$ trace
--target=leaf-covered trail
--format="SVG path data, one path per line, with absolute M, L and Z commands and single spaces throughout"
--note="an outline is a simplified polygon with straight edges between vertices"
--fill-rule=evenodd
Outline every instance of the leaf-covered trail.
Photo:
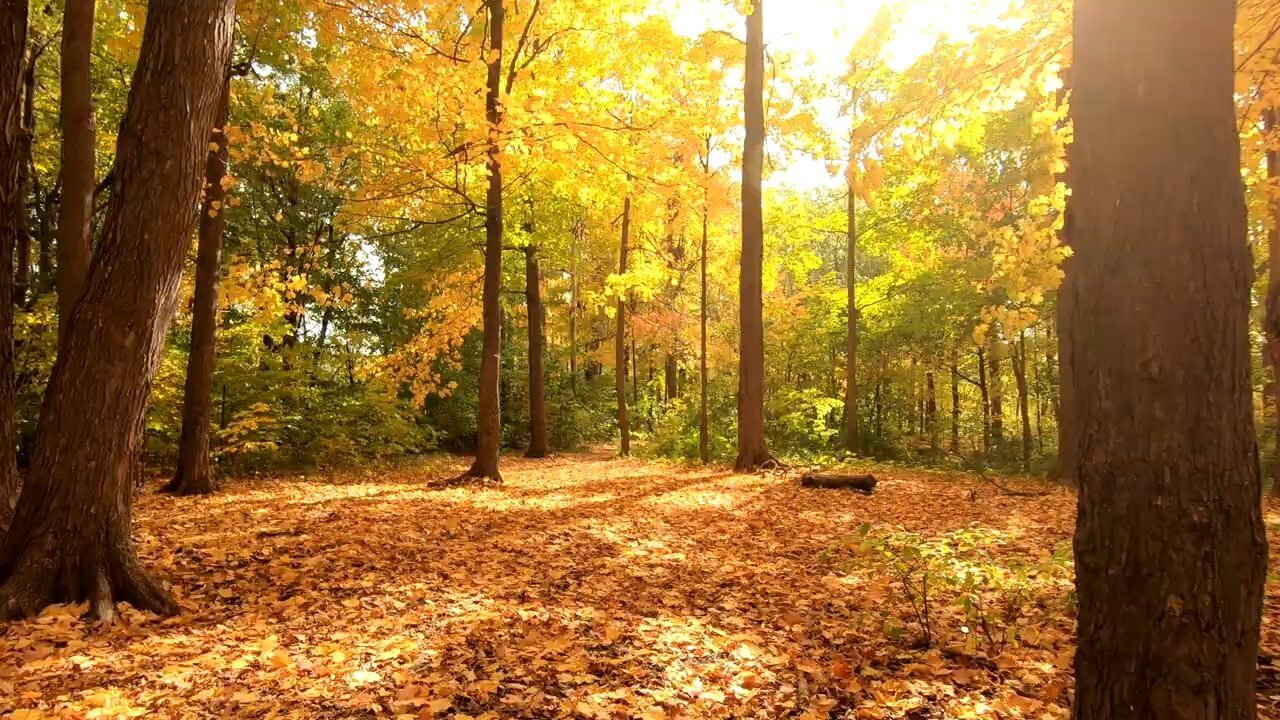
M 1024 629 L 1016 644 L 993 658 L 964 652 L 958 621 L 942 612 L 942 649 L 921 650 L 885 631 L 910 609 L 891 584 L 829 557 L 864 523 L 901 526 L 928 535 L 976 525 L 998 533 L 1001 556 L 1040 557 L 1056 551 L 1069 536 L 1074 500 L 1067 492 L 1036 498 L 997 497 L 992 487 L 961 477 L 890 470 L 873 497 L 801 488 L 792 476 L 760 477 L 587 455 L 536 461 L 505 459 L 505 488 L 428 491 L 424 483 L 463 466 L 454 462 L 381 474 L 235 481 L 215 498 L 179 499 L 148 494 L 139 501 L 136 524 L 140 553 L 178 591 L 184 614 L 165 620 L 126 611 L 129 626 L 91 634 L 68 607 L 0 629 L 0 713 L 16 710 L 15 717 L 463 717 L 594 718 L 804 717 L 817 718 L 1066 717 L 1073 618 L 1062 612 Z

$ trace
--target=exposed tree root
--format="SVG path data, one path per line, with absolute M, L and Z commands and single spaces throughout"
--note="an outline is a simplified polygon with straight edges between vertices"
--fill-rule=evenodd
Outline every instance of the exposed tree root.
M 438 490 L 462 487 L 501 487 L 504 483 L 500 473 L 495 476 L 473 474 L 469 472 L 452 478 L 434 480 L 428 483 L 428 488 Z
M 178 496 L 191 496 L 212 494 L 217 491 L 215 485 L 208 476 L 201 480 L 191 480 L 179 471 L 174 477 L 159 490 L 160 493 Z
M 92 579 L 86 584 L 76 579 L 80 577 L 79 569 L 65 566 L 54 571 L 49 565 L 24 558 L 18 562 L 0 588 L 0 621 L 31 617 L 52 604 L 88 602 L 89 607 L 83 618 L 108 626 L 120 620 L 116 602 L 126 602 L 137 609 L 167 616 L 176 614 L 179 608 L 172 595 L 150 576 L 131 555 L 131 551 L 123 552 L 115 550 L 122 555 L 107 560 L 104 566 L 91 573 Z
M 735 463 L 735 470 L 744 473 L 767 472 L 787 470 L 788 466 L 766 450 L 756 455 L 740 454 Z

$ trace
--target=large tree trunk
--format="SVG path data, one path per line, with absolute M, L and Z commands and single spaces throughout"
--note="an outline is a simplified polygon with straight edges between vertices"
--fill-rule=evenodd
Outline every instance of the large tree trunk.
M 544 458 L 548 453 L 547 423 L 544 385 L 545 381 L 544 370 L 545 310 L 540 291 L 540 275 L 536 247 L 527 245 L 524 249 L 526 276 L 526 299 L 528 314 L 530 432 L 530 444 L 524 456 L 531 458 Z
M 765 119 L 763 100 L 764 73 L 763 0 L 754 0 L 747 22 L 745 89 L 745 134 L 742 193 L 742 251 L 740 277 L 740 360 L 739 376 L 738 455 L 735 468 L 739 471 L 749 472 L 775 462 L 766 445 L 764 433 L 764 347 L 762 282 L 763 266 L 763 227 L 762 184 Z
M 1022 468 L 1024 472 L 1029 472 L 1033 441 L 1030 421 L 1027 373 L 1026 335 L 1024 330 L 1020 335 L 1012 359 L 1018 396 L 1019 415 L 1021 423 L 1021 454 Z
M 11 266 L 16 241 L 22 230 L 20 218 L 25 212 L 25 199 L 19 180 L 24 154 L 21 96 L 28 14 L 26 2 L 9 2 L 0 7 L 0 134 L 0 269 Z M 13 344 L 13 274 L 0 271 L 0 537 L 8 527 L 20 492 L 20 479 L 16 467 L 15 393 L 15 364 Z
M 94 188 L 96 184 L 96 137 L 90 78 L 91 55 L 93 46 L 95 0 L 66 0 L 63 24 L 61 80 L 62 182 L 59 223 L 57 284 L 59 297 L 59 345 L 65 342 L 68 319 L 84 288 L 91 257 L 91 224 Z
M 68 319 L 66 339 L 53 368 L 41 414 L 28 477 L 21 494 L 12 527 L 0 547 L 0 616 L 30 616 L 49 603 L 91 601 L 91 614 L 107 622 L 115 617 L 115 601 L 124 600 L 140 608 L 169 614 L 178 610 L 172 597 L 146 573 L 136 557 L 130 536 L 131 464 L 139 444 L 151 382 L 173 313 L 199 196 L 208 142 L 230 53 L 234 0 L 152 0 L 125 116 L 120 127 L 113 188 L 103 224 L 101 247 L 82 295 Z
M 853 182 L 853 157 L 850 157 L 847 208 L 847 245 L 846 268 L 847 301 L 848 309 L 846 336 L 846 348 L 845 433 L 845 448 L 849 453 L 858 454 L 860 450 L 857 405 L 857 377 L 858 319 L 856 275 L 857 225 L 856 214 L 856 195 Z
M 501 439 L 500 384 L 501 343 L 501 302 L 503 235 L 503 181 L 501 161 L 501 140 L 503 113 L 501 106 L 502 55 L 505 12 L 504 0 L 486 0 L 490 34 L 487 73 L 486 117 L 489 127 L 488 150 L 488 185 L 486 197 L 486 239 L 484 256 L 482 357 L 479 384 L 479 398 L 476 460 L 463 477 L 501 482 L 499 463 Z
M 198 243 L 190 345 L 184 388 L 182 425 L 177 465 L 174 476 L 162 490 L 179 495 L 211 494 L 215 489 L 209 465 L 209 428 L 212 416 L 212 383 L 215 355 L 218 289 L 224 231 L 226 223 L 225 209 L 227 168 L 229 155 L 228 141 L 225 129 L 228 122 L 231 78 L 228 74 L 223 86 L 206 161 L 204 194 L 198 228 Z
M 1234 103 L 1234 0 L 1167 0 L 1158 3 L 1076 0 L 1073 111 L 1075 138 L 1071 150 L 1075 295 L 1071 313 L 1079 492 L 1075 553 L 1079 610 L 1074 717 L 1082 720 L 1156 718 L 1239 720 L 1255 717 L 1255 675 L 1266 555 L 1250 379 L 1249 304 L 1251 277 Z
M 1269 209 L 1272 217 L 1272 225 L 1269 230 L 1269 273 L 1264 322 L 1269 357 L 1273 378 L 1270 388 L 1276 413 L 1275 435 L 1273 439 L 1275 454 L 1272 464 L 1272 495 L 1280 496 L 1280 225 L 1275 225 L 1280 219 L 1280 200 L 1274 198 L 1274 189 Z M 1280 176 L 1280 150 L 1268 149 L 1266 156 L 1268 178 L 1273 181 Z M 1277 125 L 1277 116 L 1280 112 L 1275 109 L 1269 109 L 1264 116 L 1268 142 L 1273 144 Z
M 617 420 L 620 436 L 620 455 L 624 457 L 630 455 L 630 432 L 626 392 L 627 363 L 626 320 L 627 305 L 625 292 L 620 292 L 616 307 L 615 360 L 616 365 L 615 378 L 615 387 L 617 407 Z M 627 271 L 627 259 L 631 220 L 631 200 L 628 196 L 624 201 L 619 259 L 619 275 L 625 275 Z M 634 361 L 634 343 L 632 361 Z
M 700 265 L 700 399 L 699 426 L 699 454 L 701 462 L 705 464 L 710 462 L 708 408 L 708 361 L 707 357 L 708 347 L 707 322 L 708 279 L 707 275 L 708 247 L 708 208 L 704 205 L 702 216 L 702 227 Z

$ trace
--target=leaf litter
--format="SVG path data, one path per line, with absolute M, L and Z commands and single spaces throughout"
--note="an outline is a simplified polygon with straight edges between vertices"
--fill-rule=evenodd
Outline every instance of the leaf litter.
M 81 622 L 82 607 L 52 607 L 33 620 L 0 626 L 0 713 L 13 718 L 365 718 L 430 719 L 559 718 L 669 720 L 704 718 L 893 718 L 1069 718 L 1074 615 L 1069 575 L 1036 570 L 1047 559 L 1061 559 L 1073 524 L 1074 497 L 1064 490 L 1039 497 L 1005 497 L 971 476 L 892 468 L 872 496 L 800 488 L 794 473 L 749 476 L 595 453 L 540 460 L 504 459 L 505 488 L 427 490 L 426 481 L 458 472 L 462 464 L 448 461 L 392 470 L 236 480 L 212 498 L 140 497 L 135 510 L 135 535 L 141 557 L 177 592 L 183 613 L 167 619 L 125 609 L 123 624 L 102 630 Z M 936 579 L 930 609 L 931 645 L 921 643 L 920 597 L 907 591 L 914 578 L 893 572 L 916 561 L 902 541 L 936 548 L 957 538 L 975 538 L 992 567 L 960 570 L 967 589 L 948 598 Z M 1262 717 L 1280 717 L 1280 687 L 1269 659 L 1280 654 L 1280 588 L 1269 584 L 1258 698 Z M 1020 577 L 1019 594 L 998 598 L 971 579 Z M 1006 628 L 995 635 L 974 620 L 998 614 Z M 1280 528 L 1280 503 L 1269 507 L 1268 528 Z

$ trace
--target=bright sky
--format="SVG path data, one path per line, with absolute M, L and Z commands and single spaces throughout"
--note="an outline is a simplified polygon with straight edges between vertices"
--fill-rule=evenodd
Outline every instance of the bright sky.
M 844 70 L 851 47 L 866 29 L 877 12 L 888 0 L 766 0 L 764 8 L 765 40 L 768 48 L 784 51 L 797 57 L 809 55 L 815 73 L 825 76 L 837 75 Z M 906 0 L 907 9 L 888 52 L 888 62 L 896 69 L 904 69 L 933 46 L 941 34 L 961 38 L 972 26 L 995 22 L 1016 0 Z M 744 37 L 742 14 L 731 3 L 724 0 L 670 0 L 670 16 L 676 31 L 693 36 L 710 29 L 727 31 L 738 37 Z M 796 159 L 770 176 L 768 184 L 814 187 L 833 183 L 824 159 Z M 840 121 L 835 112 L 840 100 L 833 99 L 831 112 L 833 125 Z

